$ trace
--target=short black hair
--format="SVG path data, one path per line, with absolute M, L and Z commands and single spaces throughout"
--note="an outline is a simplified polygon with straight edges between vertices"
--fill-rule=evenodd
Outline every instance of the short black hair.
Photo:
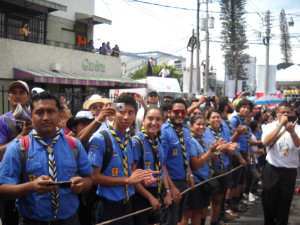
M 43 92 L 37 93 L 33 95 L 32 96 L 30 100 L 30 103 L 29 103 L 31 111 L 33 111 L 34 107 L 34 102 L 36 102 L 40 100 L 54 100 L 56 102 L 56 106 L 60 112 L 63 108 L 61 106 L 59 101 L 57 97 L 51 93 L 47 91 L 45 91 Z
M 253 116 L 253 119 L 259 121 L 259 119 L 262 115 L 262 112 L 260 110 L 254 113 L 256 114 Z
M 134 107 L 135 111 L 135 115 L 136 115 L 138 110 L 138 106 L 135 99 L 134 98 L 130 93 L 123 93 L 117 97 L 114 101 L 114 103 L 125 103 L 125 105 L 130 105 Z
M 225 108 L 225 106 L 228 106 L 228 101 L 229 101 L 228 97 L 222 97 L 218 99 L 220 100 L 219 101 L 218 110 L 221 112 L 223 112 Z
M 172 104 L 171 100 L 167 100 L 163 101 L 161 105 L 160 106 L 160 107 L 163 112 L 168 111 L 172 109 Z
M 215 109 L 210 110 L 207 114 L 207 119 L 211 119 L 210 118 L 213 112 L 214 113 L 218 113 L 221 117 L 222 119 L 222 114 L 219 110 Z
M 185 100 L 181 98 L 177 98 L 171 101 L 173 102 L 171 102 L 172 106 L 171 109 L 173 109 L 173 106 L 178 103 L 181 104 L 182 104 L 186 107 L 184 108 L 187 109 L 187 105 L 185 101 L 183 101 Z
M 250 100 L 246 99 L 242 99 L 238 104 L 236 107 L 236 111 L 239 112 L 240 108 L 243 106 L 250 106 L 250 112 L 253 110 L 254 106 L 254 105 Z
M 286 101 L 281 102 L 278 106 L 277 109 L 277 110 L 281 107 L 285 107 L 292 108 L 291 104 Z
M 205 122 L 205 117 L 201 114 L 197 114 L 193 116 L 190 118 L 190 124 L 192 125 L 199 119 L 203 119 Z
M 258 121 L 256 120 L 251 120 L 249 126 L 252 132 L 253 132 L 257 129 L 258 125 Z

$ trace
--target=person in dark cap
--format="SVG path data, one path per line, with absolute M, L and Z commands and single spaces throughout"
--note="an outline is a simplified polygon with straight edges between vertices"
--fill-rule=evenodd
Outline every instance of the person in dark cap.
M 17 121 L 13 118 L 13 114 L 19 102 L 23 108 L 30 119 L 30 112 L 27 108 L 26 104 L 30 98 L 30 93 L 29 88 L 26 82 L 19 80 L 10 83 L 8 87 L 8 99 L 10 103 L 11 110 L 0 116 L 0 161 L 2 161 L 3 156 L 6 150 L 6 148 L 14 139 L 18 139 L 22 136 L 26 135 L 31 131 L 33 127 L 30 121 L 25 122 Z M 12 200 L 1 202 L 0 209 L 0 216 L 3 225 L 9 225 L 18 223 L 18 213 L 15 207 L 15 202 L 16 201 Z

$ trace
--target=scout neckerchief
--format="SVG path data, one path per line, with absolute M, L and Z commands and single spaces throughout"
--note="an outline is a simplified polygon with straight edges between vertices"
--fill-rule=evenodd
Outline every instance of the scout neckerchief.
M 182 150 L 183 157 L 184 161 L 184 167 L 186 174 L 186 180 L 188 183 L 188 177 L 189 179 L 188 173 L 189 175 L 188 166 L 188 162 L 186 152 L 184 141 L 183 133 L 183 129 L 182 127 L 180 128 L 176 128 L 173 123 L 172 123 L 170 119 L 167 120 L 167 121 L 170 125 L 174 129 L 178 136 Z
M 33 130 L 33 137 L 40 143 L 44 146 L 47 151 L 48 155 L 49 175 L 51 179 L 55 182 L 57 182 L 57 174 L 56 163 L 54 157 L 53 147 L 59 138 L 61 133 L 59 129 L 57 129 L 55 136 L 49 145 L 45 142 L 41 136 L 40 137 L 36 131 L 37 130 Z M 59 195 L 57 191 L 52 191 L 51 194 L 54 218 L 55 221 L 57 219 L 59 203 Z
M 159 141 L 158 136 L 156 133 L 154 137 L 154 142 L 151 138 L 146 132 L 144 129 L 144 125 L 141 130 L 141 131 L 144 135 L 151 146 L 152 149 L 154 154 L 154 160 L 156 172 L 157 171 L 163 172 L 160 170 L 162 170 L 159 158 L 158 151 L 158 143 Z M 161 193 L 162 181 L 161 173 L 156 176 L 158 181 L 157 192 L 159 194 Z
M 122 152 L 122 156 L 123 166 L 124 177 L 128 177 L 129 173 L 128 168 L 128 159 L 126 147 L 128 142 L 129 137 L 128 133 L 126 133 L 124 141 L 124 144 L 122 143 L 120 138 L 118 136 L 116 132 L 111 125 L 109 128 L 110 129 L 110 133 L 114 136 L 115 140 L 117 141 Z M 128 184 L 125 184 L 125 189 L 126 199 L 124 201 L 126 204 L 129 200 L 129 195 Z
M 239 112 L 238 115 L 239 115 L 243 122 L 246 127 L 246 132 L 245 133 L 248 146 L 250 145 L 250 137 L 248 129 L 248 127 L 247 123 L 248 125 L 246 117 L 242 116 Z
M 216 131 L 210 126 L 212 125 L 207 126 L 209 127 L 211 132 L 214 136 L 216 139 L 217 141 L 220 137 L 221 139 L 222 128 L 222 124 L 221 124 L 218 130 L 218 133 L 216 133 Z M 220 161 L 221 164 L 220 165 L 222 170 L 224 168 L 224 164 L 223 155 L 221 151 L 219 155 Z
M 233 127 L 229 121 L 227 116 L 223 116 L 223 120 L 227 123 L 228 126 L 230 131 L 230 135 L 232 136 L 234 132 L 234 128 Z
M 198 142 L 202 147 L 205 153 L 207 152 L 205 145 L 202 139 L 203 138 L 198 137 L 197 138 L 193 132 L 191 132 L 191 134 Z M 210 160 L 209 158 L 208 163 L 210 170 L 210 178 L 213 176 L 214 172 L 212 168 L 212 164 Z

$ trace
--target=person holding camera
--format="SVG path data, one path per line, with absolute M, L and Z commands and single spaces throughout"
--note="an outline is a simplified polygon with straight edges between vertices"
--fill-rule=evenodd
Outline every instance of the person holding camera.
M 12 143 L 14 139 L 19 139 L 23 136 L 27 135 L 33 128 L 32 122 L 28 121 L 25 122 L 21 121 L 16 121 L 13 116 L 18 104 L 21 104 L 27 115 L 30 119 L 30 110 L 28 110 L 27 103 L 30 98 L 30 93 L 28 85 L 26 82 L 20 80 L 11 82 L 8 86 L 8 99 L 10 103 L 11 110 L 0 116 L 0 161 L 2 161 L 3 156 L 6 151 L 7 146 Z M 14 200 L 9 200 L 0 203 L 0 216 L 3 225 L 17 224 L 18 219 L 18 213 L 16 209 Z
M 94 169 L 93 176 L 94 180 L 94 184 L 98 184 L 96 193 L 97 197 L 95 209 L 95 222 L 97 223 L 109 220 L 126 215 L 132 212 L 132 197 L 135 193 L 135 189 L 134 185 L 138 186 L 140 182 L 144 181 L 150 185 L 157 180 L 151 176 L 156 173 L 154 171 L 137 169 L 133 156 L 133 146 L 130 138 L 128 129 L 135 119 L 137 111 L 137 104 L 134 98 L 128 93 L 123 93 L 113 102 L 119 104 L 124 104 L 124 108 L 120 111 L 120 110 L 113 109 L 114 123 L 105 130 L 105 131 L 108 136 L 106 138 L 104 133 L 97 134 L 90 142 L 88 148 L 89 152 L 88 157 Z M 114 225 L 124 224 L 128 225 L 132 225 L 132 216 L 126 219 L 112 223 Z
M 266 158 L 267 162 L 263 172 L 263 183 L 262 202 L 264 213 L 264 225 L 270 225 L 274 224 L 279 225 L 284 225 L 288 224 L 289 213 L 295 187 L 297 169 L 299 165 L 300 127 L 297 123 L 297 120 L 292 121 L 293 117 L 291 117 L 291 123 L 289 120 L 289 115 L 291 115 L 292 109 L 290 104 L 286 102 L 279 103 L 276 113 L 277 113 L 278 120 L 268 124 L 263 127 L 262 141 L 264 146 L 267 146 L 267 154 Z

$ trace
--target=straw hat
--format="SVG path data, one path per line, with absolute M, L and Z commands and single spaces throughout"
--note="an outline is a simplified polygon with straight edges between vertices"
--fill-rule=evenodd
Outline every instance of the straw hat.
M 104 98 L 103 98 L 99 95 L 97 94 L 95 94 L 91 96 L 83 103 L 83 109 L 89 109 L 92 104 L 97 103 L 101 103 L 105 104 L 111 101 L 108 100 L 110 99 Z

